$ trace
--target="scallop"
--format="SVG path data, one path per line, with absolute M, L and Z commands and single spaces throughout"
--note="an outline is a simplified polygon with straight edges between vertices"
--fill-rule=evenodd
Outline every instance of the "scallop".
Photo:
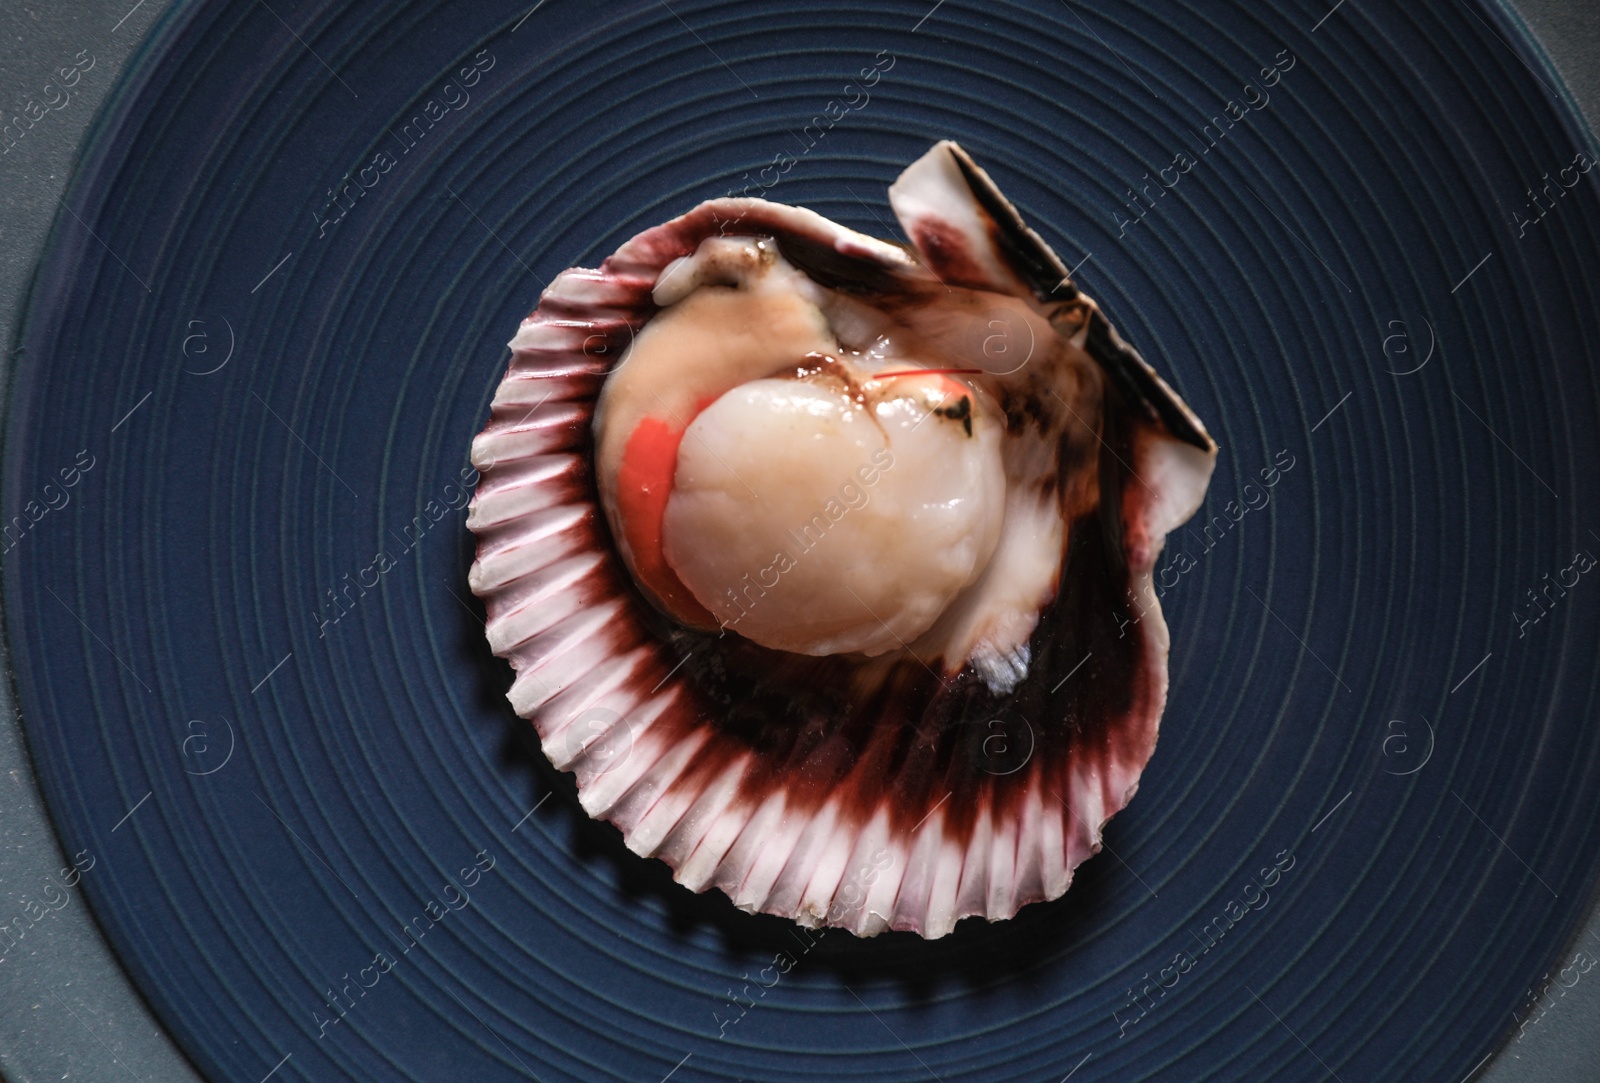
M 509 701 L 535 727 L 554 766 L 575 773 L 583 809 L 616 825 L 633 852 L 665 861 L 686 888 L 723 891 L 739 908 L 869 936 L 890 928 L 940 938 L 967 916 L 995 921 L 1066 892 L 1077 866 L 1100 849 L 1105 823 L 1131 799 L 1154 746 L 1167 692 L 1168 635 L 1151 577 L 1166 537 L 1202 503 L 1218 451 L 1202 423 L 1112 326 L 966 151 L 945 140 L 907 168 L 888 192 L 909 246 L 872 239 L 804 209 L 753 199 L 714 199 L 627 242 L 599 267 L 560 274 L 511 340 L 511 362 L 471 456 L 482 477 L 467 522 L 479 539 L 469 584 L 486 605 L 489 646 L 515 670 Z

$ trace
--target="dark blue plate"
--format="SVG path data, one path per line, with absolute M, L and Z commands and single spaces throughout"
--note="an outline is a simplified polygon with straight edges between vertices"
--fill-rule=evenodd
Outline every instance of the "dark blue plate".
M 1592 361 L 1600 338 L 1600 175 L 1568 94 L 1512 18 L 1487 2 L 1071 3 L 734 3 L 346 4 L 191 4 L 168 17 L 97 127 L 37 278 L 7 421 L 4 608 L 21 707 L 49 802 L 97 918 L 156 1012 L 204 1073 L 219 1079 L 861 1080 L 1422 1079 L 1454 1083 L 1538 1012 L 1597 884 L 1600 394 Z M 502 699 L 510 673 L 488 653 L 466 571 L 463 470 L 516 326 L 551 276 L 708 197 L 749 190 L 882 234 L 887 182 L 938 137 L 966 144 L 1209 425 L 1225 449 L 1207 506 L 1170 544 L 1159 576 L 1175 642 L 1165 735 L 1136 798 L 1066 897 L 994 926 L 967 922 L 949 939 L 813 937 L 682 889 L 584 814 Z

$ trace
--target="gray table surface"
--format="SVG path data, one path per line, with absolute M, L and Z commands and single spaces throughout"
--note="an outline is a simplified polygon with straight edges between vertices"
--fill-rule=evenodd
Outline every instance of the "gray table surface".
M 74 898 L 0 956 L 0 1078 L 10 1083 L 40 1083 L 50 1080 L 186 1083 L 202 1079 L 164 1032 L 109 950 L 81 898 Z M 25 293 L 88 127 L 108 90 L 171 5 L 170 0 L 77 0 L 69 8 L 8 0 L 0 5 L 0 90 L 16 98 L 44 79 L 54 59 L 88 49 L 97 61 L 78 86 L 78 96 L 0 160 L 0 343 L 10 352 L 15 344 Z M 1591 1083 L 1600 1076 L 1600 979 L 1576 979 L 1584 962 L 1562 974 L 1559 969 L 1582 952 L 1600 961 L 1600 916 L 1597 911 L 1556 963 L 1542 1014 L 1532 1014 L 1503 1050 L 1469 1077 L 1485 1083 Z M 9 680 L 0 681 L 0 905 L 10 911 L 45 876 L 67 864 L 41 802 L 21 731 Z M 1551 55 L 1593 130 L 1600 131 L 1600 0 L 1516 0 L 1516 8 Z M 9 365 L 0 376 L 0 404 L 9 389 Z

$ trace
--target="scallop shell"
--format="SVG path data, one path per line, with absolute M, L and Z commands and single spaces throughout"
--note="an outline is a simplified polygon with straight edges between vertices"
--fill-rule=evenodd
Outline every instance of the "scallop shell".
M 1150 576 L 1164 540 L 1202 501 L 1217 449 L 1201 424 L 1072 284 L 1064 267 L 960 148 L 941 142 L 890 194 L 914 247 L 911 251 L 856 233 L 807 210 L 750 199 L 714 199 L 627 242 L 597 270 L 571 269 L 557 277 L 510 343 L 511 361 L 471 457 L 482 477 L 467 522 L 479 539 L 469 585 L 486 605 L 489 644 L 516 672 L 508 697 L 516 713 L 532 722 L 553 765 L 575 773 L 583 809 L 616 825 L 635 854 L 663 859 L 690 890 L 721 889 L 740 908 L 870 935 L 892 928 L 940 938 L 962 918 L 1008 919 L 1026 904 L 1063 895 L 1077 866 L 1100 849 L 1104 823 L 1130 801 L 1153 749 L 1167 692 L 1168 633 Z M 1002 695 L 967 666 L 951 676 L 912 660 L 796 656 L 675 626 L 644 600 L 618 556 L 597 499 L 591 426 L 601 382 L 657 308 L 651 292 L 665 267 L 716 234 L 773 237 L 787 260 L 826 287 L 872 296 L 934 281 L 1026 293 L 1051 310 L 1052 323 L 1107 373 L 1093 457 L 1073 468 L 1096 471 L 1100 505 L 1069 524 L 1057 590 L 1028 641 L 1028 677 Z

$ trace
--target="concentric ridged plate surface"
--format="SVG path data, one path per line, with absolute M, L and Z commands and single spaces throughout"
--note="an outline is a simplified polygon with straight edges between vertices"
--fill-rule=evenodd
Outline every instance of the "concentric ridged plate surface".
M 1595 660 L 1600 632 L 1600 396 L 1592 364 L 1600 334 L 1600 174 L 1572 164 L 1595 150 L 1553 72 L 1494 4 L 939 3 L 769 4 L 322 4 L 194 4 L 172 15 L 100 124 L 36 282 L 7 432 L 5 591 L 9 643 L 32 749 L 68 850 L 95 855 L 81 888 L 142 991 L 203 1072 L 217 1079 L 798 1080 L 1459 1079 L 1530 1016 L 1597 884 Z M 684 890 L 584 815 L 502 698 L 511 676 L 489 653 L 465 577 L 474 542 L 462 525 L 467 448 L 505 366 L 504 344 L 550 278 L 704 198 L 750 189 L 882 235 L 887 182 L 940 136 L 969 148 L 1223 444 L 1209 503 L 1159 566 L 1173 642 L 1171 702 L 1142 788 L 1064 899 L 941 940 L 817 938 Z

